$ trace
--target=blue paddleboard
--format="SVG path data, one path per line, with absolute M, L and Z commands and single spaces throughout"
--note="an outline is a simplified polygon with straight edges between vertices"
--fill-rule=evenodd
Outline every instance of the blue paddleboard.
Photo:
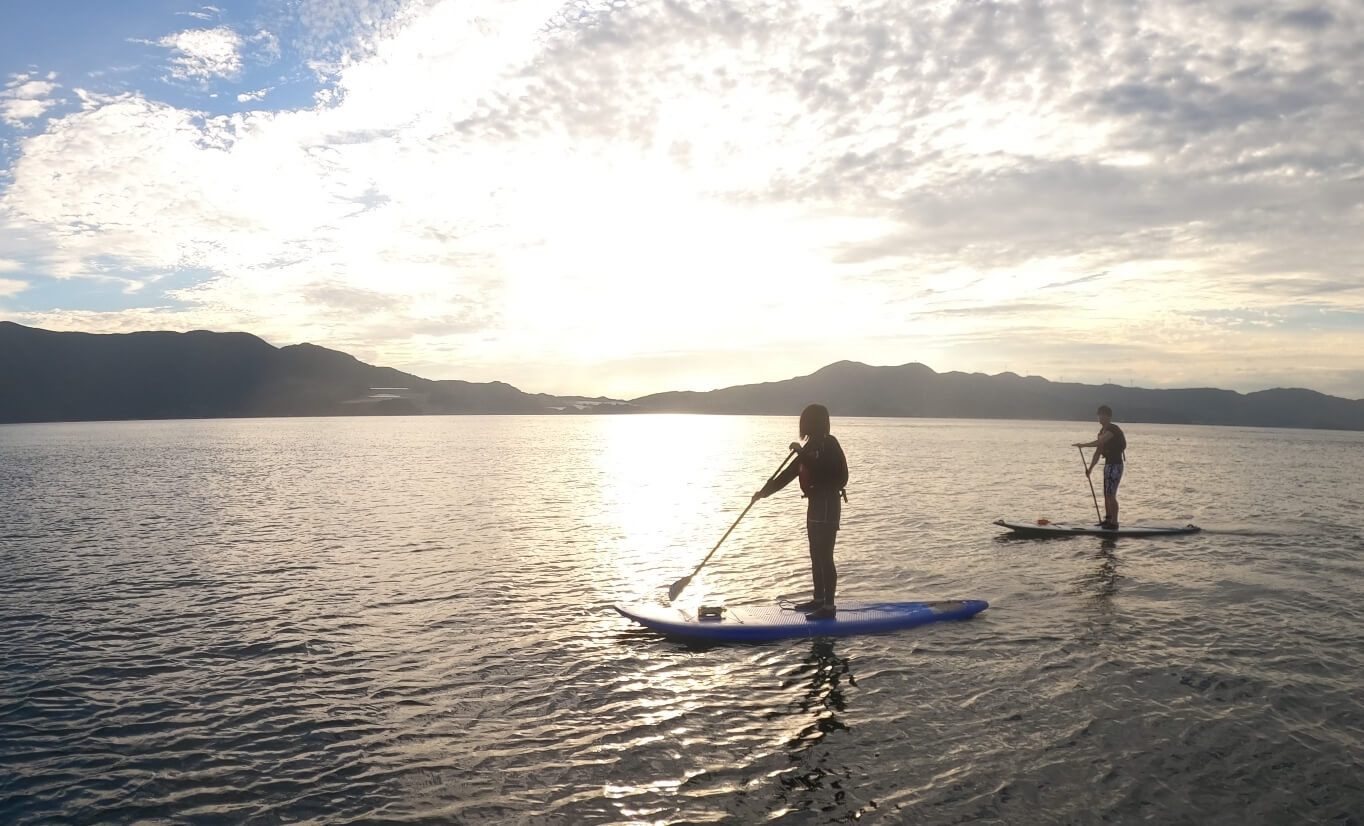
M 1027 521 L 1015 521 L 998 519 L 993 524 L 1009 529 L 1017 536 L 1035 538 L 1082 535 L 1116 537 L 1146 537 L 1176 535 L 1195 533 L 1202 529 L 1190 523 L 1184 526 L 1160 526 L 1122 525 L 1116 529 L 1102 528 L 1093 524 L 1075 524 L 1051 522 L 1047 520 Z
M 989 604 L 981 599 L 925 602 L 848 603 L 838 605 L 836 618 L 807 621 L 805 613 L 777 606 L 744 606 L 726 607 L 719 618 L 698 618 L 698 608 L 649 604 L 615 605 L 615 609 L 624 616 L 651 629 L 673 636 L 720 641 L 760 641 L 796 637 L 811 637 L 873 633 L 906 628 L 932 622 L 966 618 L 985 610 Z

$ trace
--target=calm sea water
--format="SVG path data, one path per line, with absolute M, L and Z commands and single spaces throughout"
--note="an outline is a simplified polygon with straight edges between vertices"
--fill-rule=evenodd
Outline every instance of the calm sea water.
M 683 416 L 581 418 L 461 417 L 100 423 L 0 426 L 0 824 L 697 823 L 1364 823 L 1364 433 L 1131 425 L 1122 521 L 1204 526 L 1204 533 L 1179 538 L 1008 540 L 990 522 L 999 516 L 1095 521 L 1076 441 L 1094 438 L 1096 423 L 834 419 L 853 473 L 838 552 L 842 600 L 984 598 L 993 606 L 975 619 L 865 637 L 695 647 L 632 626 L 610 609 L 616 601 L 657 601 L 704 557 L 784 456 L 796 419 Z M 792 488 L 754 506 L 684 597 L 739 605 L 808 593 L 802 502 Z

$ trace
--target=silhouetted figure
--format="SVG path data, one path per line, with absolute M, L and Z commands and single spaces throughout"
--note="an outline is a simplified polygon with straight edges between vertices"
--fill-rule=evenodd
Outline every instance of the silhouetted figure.
M 1097 417 L 1101 427 L 1096 440 L 1085 443 L 1075 443 L 1076 447 L 1092 447 L 1096 449 L 1086 470 L 1087 475 L 1091 474 L 1100 456 L 1104 458 L 1103 488 L 1105 513 L 1099 527 L 1110 529 L 1118 529 L 1119 506 L 1116 495 L 1123 473 L 1126 442 L 1124 433 L 1117 425 L 1112 423 L 1112 410 L 1108 405 L 1102 405 L 1097 410 Z
M 753 495 L 753 500 L 767 497 L 786 486 L 791 480 L 799 477 L 803 497 L 808 500 L 806 523 L 809 542 L 813 583 L 813 599 L 795 607 L 807 613 L 807 619 L 824 619 L 836 616 L 835 594 L 837 581 L 834 549 L 841 516 L 841 503 L 846 500 L 845 489 L 848 479 L 848 469 L 845 455 L 838 441 L 830 432 L 830 417 L 827 408 L 819 404 L 811 404 L 802 411 L 799 421 L 799 434 L 804 443 L 793 442 L 789 448 L 799 454 L 796 460 Z

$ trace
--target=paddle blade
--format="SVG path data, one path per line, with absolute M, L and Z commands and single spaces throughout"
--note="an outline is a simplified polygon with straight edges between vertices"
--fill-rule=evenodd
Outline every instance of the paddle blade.
M 669 589 L 669 601 L 676 599 L 691 581 L 691 576 L 689 575 L 679 579 L 672 584 Z

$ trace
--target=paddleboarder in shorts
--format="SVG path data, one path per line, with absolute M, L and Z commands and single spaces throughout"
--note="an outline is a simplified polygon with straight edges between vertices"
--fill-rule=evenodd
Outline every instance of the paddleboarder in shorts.
M 795 607 L 807 613 L 807 619 L 833 618 L 836 614 L 835 593 L 837 581 L 834 549 L 841 516 L 841 503 L 846 500 L 845 488 L 848 480 L 848 467 L 841 445 L 831 433 L 830 417 L 826 406 L 812 403 L 802 411 L 799 420 L 799 434 L 804 443 L 793 442 L 789 449 L 798 454 L 797 459 L 752 496 L 753 501 L 770 496 L 799 476 L 803 497 L 807 499 L 807 527 L 813 579 L 813 599 Z
M 1119 508 L 1116 495 L 1123 473 L 1126 440 L 1123 431 L 1111 421 L 1113 415 L 1110 406 L 1102 405 L 1096 411 L 1101 428 L 1095 441 L 1074 444 L 1077 448 L 1092 447 L 1096 448 L 1085 473 L 1090 476 L 1101 455 L 1104 459 L 1103 488 L 1105 515 L 1099 527 L 1116 530 L 1119 526 L 1118 521 Z

